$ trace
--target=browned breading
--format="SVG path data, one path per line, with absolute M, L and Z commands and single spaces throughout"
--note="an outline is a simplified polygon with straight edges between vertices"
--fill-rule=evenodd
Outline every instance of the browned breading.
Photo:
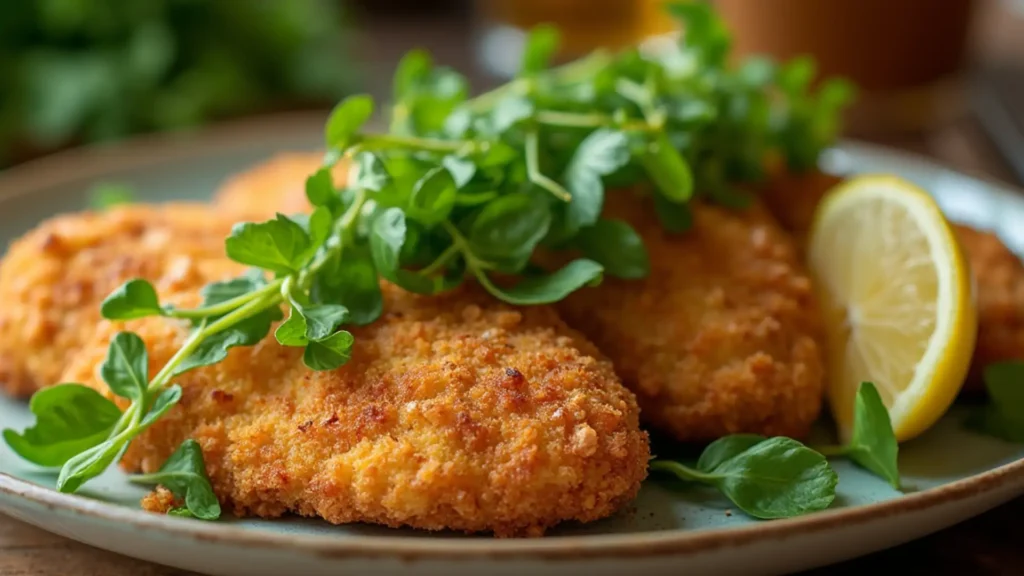
M 251 221 L 261 221 L 273 217 L 275 212 L 290 214 L 309 211 L 310 206 L 305 195 L 305 180 L 322 166 L 323 153 L 305 152 L 283 152 L 228 178 L 217 191 L 214 197 L 214 204 L 219 208 L 235 214 L 241 219 Z M 332 170 L 336 185 L 341 185 L 347 177 L 347 163 L 339 162 Z
M 649 451 L 647 434 L 639 429 L 637 403 L 593 345 L 565 326 L 550 307 L 512 309 L 469 287 L 439 298 L 420 297 L 384 284 L 385 316 L 373 325 L 352 330 L 356 341 L 350 363 L 332 372 L 312 372 L 301 363 L 301 349 L 282 347 L 271 337 L 251 348 L 234 348 L 224 362 L 187 373 L 177 380 L 183 388 L 182 402 L 132 444 L 122 463 L 126 470 L 152 472 L 187 437 L 199 441 L 214 489 L 225 507 L 236 514 L 274 517 L 291 512 L 337 523 L 367 522 L 434 530 L 491 531 L 499 536 L 538 535 L 563 520 L 592 521 L 609 515 L 635 496 L 646 474 Z M 186 330 L 173 322 L 152 318 L 125 323 L 147 342 L 154 373 L 182 343 Z M 63 377 L 107 390 L 94 376 L 117 325 L 105 322 Z
M 69 359 L 91 337 L 100 318 L 100 303 L 119 285 L 135 276 L 151 280 L 159 292 L 171 292 L 183 285 L 196 285 L 196 279 L 216 278 L 224 269 L 224 238 L 229 234 L 233 220 L 221 218 L 201 203 L 144 206 L 122 206 L 107 211 L 62 215 L 49 219 L 13 243 L 0 265 L 0 375 L 0 384 L 11 395 L 28 396 L 38 388 L 56 383 Z
M 650 255 L 651 273 L 645 280 L 621 280 L 607 277 L 600 287 L 582 289 L 556 305 L 568 324 L 580 330 L 608 355 L 626 384 L 638 395 L 643 418 L 682 441 L 708 441 L 732 433 L 755 433 L 802 438 L 819 415 L 823 394 L 823 358 L 817 342 L 820 336 L 819 314 L 810 282 L 788 237 L 759 205 L 744 212 L 693 202 L 693 228 L 679 235 L 666 232 L 659 224 L 647 199 L 626 191 L 615 191 L 607 197 L 606 216 L 626 220 L 640 233 Z
M 984 368 L 990 363 L 1008 360 L 1024 360 L 1024 265 L 1019 257 L 1010 251 L 997 236 L 991 233 L 959 225 L 954 227 L 966 253 L 975 278 L 979 329 L 967 385 L 969 390 L 977 390 L 983 386 L 982 375 Z

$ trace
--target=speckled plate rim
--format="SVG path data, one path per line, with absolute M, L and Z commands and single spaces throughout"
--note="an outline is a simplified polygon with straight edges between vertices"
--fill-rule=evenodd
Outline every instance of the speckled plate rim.
M 802 517 L 770 521 L 737 527 L 689 531 L 685 529 L 627 534 L 588 535 L 530 539 L 433 539 L 420 537 L 347 535 L 343 538 L 321 535 L 302 535 L 261 532 L 220 524 L 199 522 L 149 513 L 89 498 L 57 492 L 0 472 L 0 493 L 40 507 L 166 533 L 176 537 L 209 542 L 228 542 L 243 546 L 280 549 L 332 556 L 401 556 L 435 560 L 529 556 L 547 559 L 642 555 L 683 555 L 759 541 L 784 539 L 841 525 L 850 526 L 963 500 L 1024 481 L 1024 458 L 988 471 L 944 485 L 873 504 L 824 511 Z M 326 114 L 292 113 L 224 124 L 177 134 L 139 137 L 113 144 L 95 145 L 53 154 L 0 172 L 0 202 L 34 191 L 102 175 L 113 169 L 128 169 L 198 157 L 267 142 L 268 137 L 281 142 L 284 152 L 290 140 L 307 142 L 311 127 L 322 122 Z M 851 141 L 843 141 L 835 148 L 857 154 L 884 155 L 922 172 L 940 172 L 968 177 L 987 186 L 995 195 L 1011 195 L 1013 187 L 999 180 L 947 169 L 919 155 Z

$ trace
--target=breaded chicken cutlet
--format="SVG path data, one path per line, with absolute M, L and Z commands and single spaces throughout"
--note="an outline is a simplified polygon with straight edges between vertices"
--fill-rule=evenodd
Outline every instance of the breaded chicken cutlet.
M 199 441 L 215 493 L 226 508 L 240 515 L 279 516 L 289 512 L 322 517 L 331 522 L 371 522 L 394 526 L 491 532 L 499 536 L 536 535 L 565 520 L 591 521 L 610 515 L 637 494 L 650 458 L 647 434 L 639 429 L 637 403 L 593 345 L 565 326 L 549 306 L 517 311 L 467 287 L 438 299 L 414 296 L 384 283 L 385 315 L 372 325 L 352 330 L 356 340 L 350 363 L 336 371 L 314 372 L 303 366 L 300 349 L 281 347 L 271 335 L 252 348 L 234 348 L 223 363 L 189 372 L 175 380 L 184 388 L 181 402 L 131 445 L 120 464 L 127 470 L 155 471 L 185 438 Z M 131 206 L 100 213 L 67 214 L 49 221 L 19 239 L 4 266 L 4 291 L 19 303 L 4 310 L 6 321 L 61 322 L 35 342 L 25 370 L 34 376 L 24 391 L 57 382 L 78 381 L 110 394 L 97 375 L 116 330 L 135 330 L 146 341 L 154 374 L 180 346 L 188 330 L 186 323 L 157 317 L 116 323 L 99 319 L 99 301 L 124 280 L 141 275 L 154 281 L 164 301 L 187 307 L 199 305 L 202 285 L 239 275 L 245 269 L 222 255 L 229 228 L 206 206 Z M 151 507 L 169 503 L 156 495 L 144 501 Z M 54 378 L 42 379 L 39 369 L 60 370 Z M 4 331 L 5 346 L 20 334 Z
M 979 389 L 983 386 L 982 377 L 984 368 L 991 363 L 1009 360 L 1024 360 L 1024 264 L 1018 256 L 1009 250 L 995 234 L 962 226 L 956 226 L 957 234 L 964 249 L 976 280 L 979 329 L 968 382 L 970 389 Z
M 12 396 L 27 396 L 42 387 L 55 384 L 76 350 L 88 341 L 100 319 L 100 304 L 116 287 L 135 276 L 151 280 L 159 293 L 173 292 L 180 286 L 190 286 L 218 279 L 224 268 L 224 240 L 235 220 L 222 218 L 205 205 L 184 203 L 155 206 L 121 206 L 105 211 L 63 215 L 49 219 L 11 244 L 0 266 L 0 378 L 0 385 Z
M 278 154 L 259 164 L 227 178 L 217 190 L 214 201 L 218 208 L 235 214 L 239 219 L 249 221 L 261 221 L 274 217 L 275 212 L 290 214 L 306 212 L 310 207 L 305 194 L 305 180 L 322 166 L 323 153 L 286 152 Z M 342 160 L 331 169 L 336 185 L 341 185 L 347 178 L 348 164 Z
M 608 516 L 635 496 L 646 474 L 649 451 L 647 434 L 639 429 L 637 403 L 593 345 L 564 325 L 550 307 L 511 308 L 468 286 L 440 297 L 421 297 L 384 284 L 385 314 L 378 322 L 351 330 L 356 340 L 349 363 L 334 371 L 314 372 L 302 365 L 300 348 L 281 347 L 272 336 L 250 348 L 234 348 L 222 363 L 188 372 L 176 380 L 183 388 L 181 403 L 132 443 L 121 464 L 128 471 L 154 472 L 182 441 L 191 437 L 201 445 L 208 474 L 221 503 L 236 514 L 275 517 L 288 513 L 321 517 L 332 523 L 364 522 L 436 530 L 493 532 L 497 536 L 538 535 L 562 521 L 592 521 Z M 157 371 L 181 345 L 187 333 L 183 327 L 160 318 L 123 323 L 142 337 L 150 352 L 150 371 Z M 84 382 L 114 398 L 95 375 L 119 323 L 104 323 L 64 375 L 64 380 Z M 168 502 L 157 495 L 149 503 L 162 508 Z
M 570 325 L 584 333 L 608 356 L 625 383 L 638 395 L 643 418 L 682 441 L 709 441 L 730 433 L 745 432 L 802 437 L 820 413 L 823 390 L 823 362 L 818 345 L 818 313 L 808 280 L 785 235 L 762 208 L 746 213 L 696 204 L 694 230 L 677 236 L 663 232 L 650 205 L 619 190 L 608 194 L 606 216 L 627 219 L 643 236 L 652 260 L 651 276 L 644 281 L 605 279 L 600 287 L 581 290 L 555 306 Z M 295 206 L 302 201 L 300 183 L 319 165 L 320 155 L 310 153 L 302 163 L 292 153 L 275 157 L 239 177 L 253 182 L 246 199 L 265 219 L 281 206 Z M 217 202 L 224 207 L 237 206 L 240 196 L 229 186 L 218 193 Z M 262 173 L 274 173 L 274 178 L 258 178 Z M 284 176 L 287 169 L 295 170 L 290 178 Z
M 995 234 L 987 231 L 980 231 L 962 224 L 953 223 L 952 227 L 966 254 L 975 282 L 978 313 L 978 332 L 971 367 L 963 389 L 970 391 L 983 390 L 982 374 L 989 363 L 1010 360 L 1024 360 L 1024 264 L 1018 256 L 1009 250 Z M 829 190 L 843 181 L 842 177 L 815 171 L 798 175 L 778 175 L 759 191 L 780 222 L 802 242 L 811 225 L 816 207 Z
M 587 336 L 610 357 L 622 379 L 637 394 L 644 419 L 681 441 L 705 442 L 733 433 L 754 433 L 804 438 L 820 413 L 824 391 L 820 317 L 811 284 L 788 237 L 759 205 L 742 211 L 691 201 L 693 224 L 687 232 L 671 233 L 661 228 L 649 199 L 627 189 L 608 194 L 604 216 L 625 220 L 642 236 L 652 262 L 649 276 L 641 281 L 606 278 L 599 287 L 580 289 L 556 305 L 566 322 Z

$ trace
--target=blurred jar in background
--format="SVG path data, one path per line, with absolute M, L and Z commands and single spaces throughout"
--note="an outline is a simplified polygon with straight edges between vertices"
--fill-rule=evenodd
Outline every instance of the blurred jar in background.
M 805 54 L 813 55 L 820 75 L 843 75 L 859 86 L 858 97 L 847 118 L 847 133 L 867 137 L 888 137 L 919 131 L 950 120 L 965 112 L 967 96 L 964 92 L 963 72 L 969 61 L 969 45 L 976 0 L 715 0 L 714 4 L 732 32 L 734 57 L 739 58 L 752 54 L 764 54 L 783 59 Z
M 849 110 L 846 125 L 849 134 L 865 137 L 898 136 L 927 129 L 966 112 L 963 73 L 969 54 L 970 33 L 977 0 L 711 0 L 731 30 L 734 59 L 758 53 L 785 60 L 799 55 L 812 55 L 817 61 L 819 74 L 845 76 L 859 85 L 858 100 Z M 664 9 L 665 0 L 474 0 L 482 31 L 478 58 L 487 72 L 505 79 L 517 71 L 525 30 L 544 21 L 557 25 L 563 32 L 562 60 L 578 57 L 598 47 L 616 48 L 650 41 L 676 31 L 677 25 Z
M 663 8 L 664 0 L 477 0 L 475 6 L 477 19 L 481 28 L 479 58 L 487 72 L 501 78 L 511 77 L 518 69 L 525 33 L 534 26 L 545 23 L 555 24 L 561 31 L 561 51 L 557 58 L 562 61 L 578 58 L 597 48 L 617 49 L 638 44 L 677 30 L 678 26 Z

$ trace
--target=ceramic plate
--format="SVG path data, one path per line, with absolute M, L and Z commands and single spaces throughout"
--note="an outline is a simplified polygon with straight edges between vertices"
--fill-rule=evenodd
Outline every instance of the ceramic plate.
M 39 527 L 107 550 L 202 573 L 221 575 L 333 574 L 354 573 L 450 574 L 455 569 L 494 574 L 561 574 L 568 570 L 594 574 L 653 573 L 778 574 L 833 563 L 918 538 L 985 511 L 1024 492 L 1024 447 L 967 432 L 962 421 L 972 408 L 958 405 L 927 434 L 901 447 L 900 465 L 906 490 L 900 494 L 880 480 L 843 461 L 834 462 L 840 477 L 836 502 L 829 511 L 790 520 L 756 521 L 730 511 L 730 504 L 715 493 L 696 490 L 675 493 L 649 479 L 635 502 L 616 517 L 589 525 L 565 525 L 544 538 L 503 540 L 390 529 L 364 525 L 334 526 L 314 520 L 292 519 L 270 521 L 226 519 L 209 523 L 145 513 L 137 505 L 144 491 L 125 482 L 119 471 L 111 469 L 74 496 L 54 492 L 54 477 L 44 474 L 0 446 L 0 510 Z M 0 246 L 29 229 L 47 216 L 86 207 L 88 186 L 100 181 L 123 181 L 141 192 L 145 201 L 207 198 L 223 178 L 279 151 L 317 148 L 323 117 L 300 116 L 67 153 L 0 174 Z M 1024 254 L 1024 198 L 1005 186 L 962 175 L 902 153 L 846 142 L 823 157 L 823 168 L 835 172 L 896 172 L 917 182 L 936 196 L 951 219 L 998 231 L 1012 248 Z M 0 418 L 3 427 L 23 428 L 30 420 L 25 403 L 1 399 Z

